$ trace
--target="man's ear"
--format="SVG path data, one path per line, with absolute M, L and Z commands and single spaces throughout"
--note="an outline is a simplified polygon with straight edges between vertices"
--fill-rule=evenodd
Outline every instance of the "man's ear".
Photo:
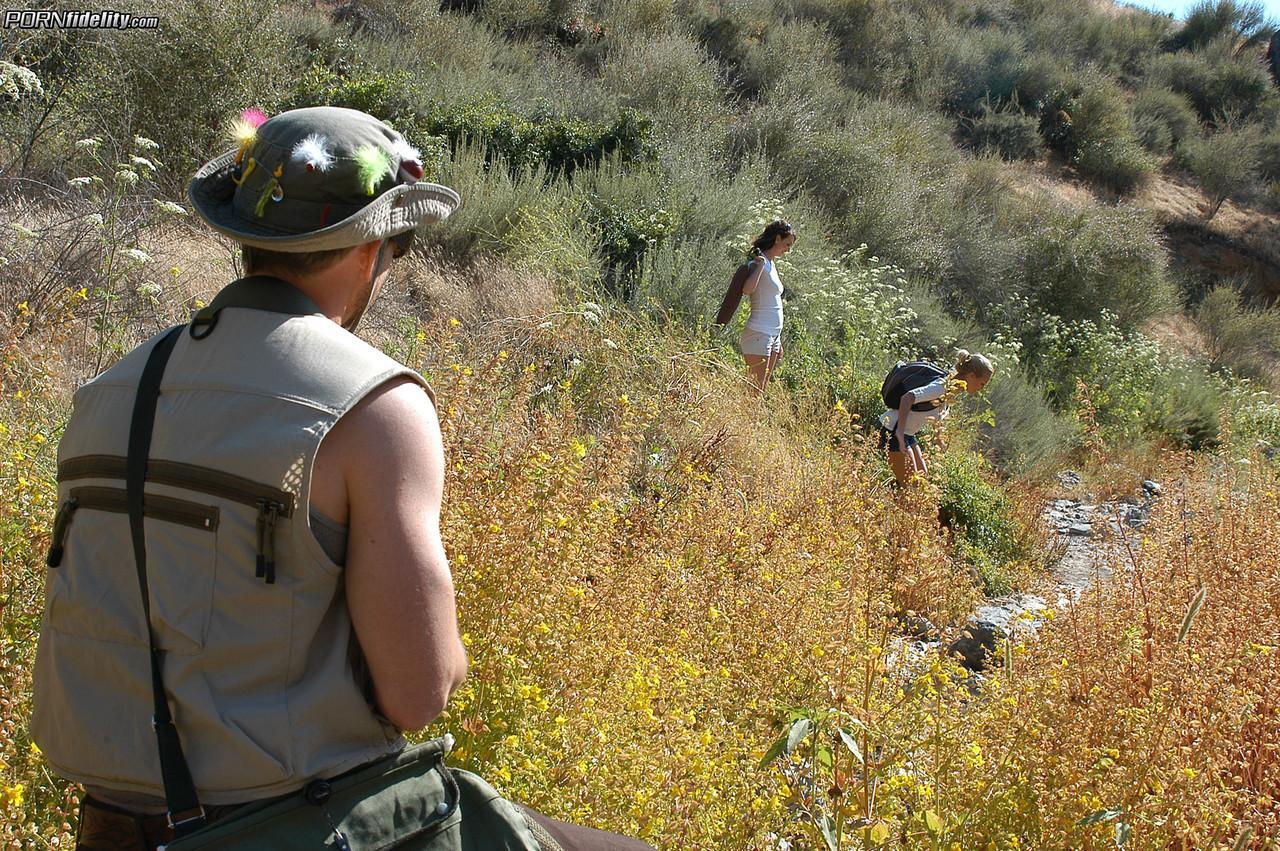
M 361 268 L 365 270 L 368 275 L 372 275 L 374 267 L 377 261 L 379 250 L 383 244 L 383 240 L 359 244 L 353 250 L 357 257 Z

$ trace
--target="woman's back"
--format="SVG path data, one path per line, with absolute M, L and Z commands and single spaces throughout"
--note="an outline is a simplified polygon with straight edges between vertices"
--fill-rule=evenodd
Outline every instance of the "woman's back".
M 783 309 L 782 298 L 783 288 L 773 261 L 766 257 L 761 260 L 764 264 L 757 287 L 750 293 L 751 314 L 746 326 L 748 330 L 772 334 L 780 333 L 783 326 Z

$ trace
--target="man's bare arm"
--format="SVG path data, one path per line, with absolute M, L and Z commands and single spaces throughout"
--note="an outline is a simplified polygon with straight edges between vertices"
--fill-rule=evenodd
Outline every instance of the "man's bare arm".
M 405 378 L 380 387 L 340 420 L 325 440 L 322 459 L 337 462 L 345 481 L 349 534 L 346 567 L 346 597 L 357 637 L 369 666 L 379 709 L 395 726 L 414 731 L 427 725 L 442 712 L 453 689 L 466 677 L 466 656 L 459 638 L 453 585 L 439 530 L 444 468 L 443 448 L 436 411 L 422 388 Z

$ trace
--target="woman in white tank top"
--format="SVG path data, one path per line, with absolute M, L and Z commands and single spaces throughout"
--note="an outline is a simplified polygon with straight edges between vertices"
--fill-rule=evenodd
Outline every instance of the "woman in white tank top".
M 786 221 L 780 219 L 771 222 L 753 242 L 752 251 L 751 270 L 743 285 L 742 294 L 750 298 L 751 314 L 739 343 L 752 381 L 761 396 L 782 352 L 781 336 L 783 324 L 782 285 L 775 266 L 775 261 L 790 250 L 796 240 L 794 228 Z

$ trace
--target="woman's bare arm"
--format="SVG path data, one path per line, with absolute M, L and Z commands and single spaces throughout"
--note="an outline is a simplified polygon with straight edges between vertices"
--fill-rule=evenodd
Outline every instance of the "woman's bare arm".
M 765 267 L 765 263 L 762 257 L 751 261 L 754 266 L 743 285 L 743 294 L 748 295 L 752 294 L 758 286 L 760 278 Z

